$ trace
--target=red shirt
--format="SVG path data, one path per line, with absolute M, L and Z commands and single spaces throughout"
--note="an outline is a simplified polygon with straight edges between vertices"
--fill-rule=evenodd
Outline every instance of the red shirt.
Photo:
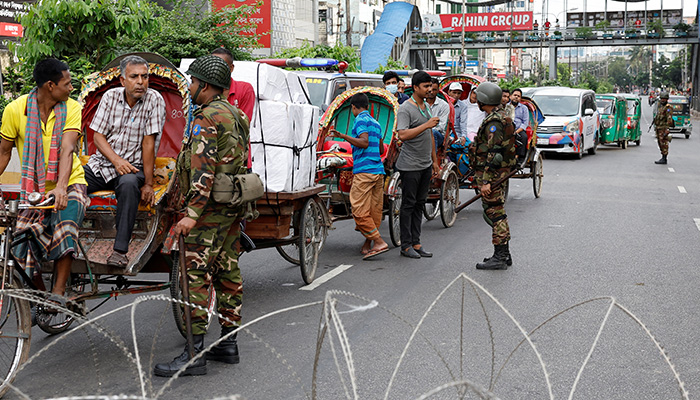
M 251 84 L 246 82 L 236 81 L 231 78 L 229 93 L 227 97 L 227 101 L 234 106 L 240 109 L 247 116 L 249 121 L 252 121 L 256 96 L 255 95 L 254 90 Z M 252 161 L 251 157 L 250 144 L 249 145 L 247 167 L 252 169 Z
M 246 82 L 236 81 L 231 78 L 229 93 L 227 97 L 228 102 L 241 110 L 245 113 L 249 120 L 253 120 L 253 116 L 255 101 L 255 95 L 254 90 L 251 84 Z

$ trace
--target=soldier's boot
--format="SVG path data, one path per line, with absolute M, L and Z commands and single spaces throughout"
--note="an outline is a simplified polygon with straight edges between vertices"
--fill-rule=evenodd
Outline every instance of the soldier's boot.
M 510 253 L 509 252 L 508 248 L 508 244 L 503 245 L 506 246 L 507 256 L 506 262 L 507 266 L 512 266 L 512 258 Z M 483 262 L 486 262 L 490 260 L 493 256 L 491 257 L 487 257 L 483 259 Z M 494 250 L 494 254 L 495 256 L 495 252 Z
M 178 371 L 184 367 L 190 360 L 190 358 L 187 344 L 186 343 L 183 353 L 178 356 L 172 361 L 168 363 L 155 364 L 154 373 L 156 376 L 167 377 L 171 377 Z M 207 372 L 206 357 L 200 357 L 191 365 L 184 370 L 181 374 L 181 376 L 190 375 L 205 375 Z M 193 335 L 193 341 L 194 353 L 197 354 L 203 350 L 204 346 L 204 335 Z
M 667 164 L 667 155 L 662 155 L 661 159 L 660 159 L 656 161 L 655 160 L 655 164 Z
M 221 342 L 207 353 L 206 358 L 211 361 L 217 361 L 232 364 L 236 364 L 240 361 L 237 343 L 237 332 Z M 221 338 L 238 328 L 234 326 L 235 327 L 221 327 Z
M 507 269 L 509 265 L 508 262 L 510 260 L 512 266 L 512 259 L 509 252 L 508 244 L 502 245 L 494 245 L 494 255 L 486 261 L 482 263 L 476 263 L 476 269 L 495 270 Z

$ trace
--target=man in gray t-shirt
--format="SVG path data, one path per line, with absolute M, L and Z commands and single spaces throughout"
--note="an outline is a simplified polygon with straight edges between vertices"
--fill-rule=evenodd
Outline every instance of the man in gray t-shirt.
M 439 166 L 435 151 L 432 130 L 439 122 L 439 117 L 433 117 L 430 108 L 423 100 L 432 89 L 431 77 L 425 71 L 418 71 L 412 78 L 413 95 L 399 107 L 397 118 L 398 137 L 402 142 L 399 155 L 395 165 L 401 174 L 402 200 L 400 214 L 401 248 L 401 255 L 412 258 L 432 257 L 432 253 L 425 251 L 420 242 L 420 238 L 423 210 L 427 196 L 432 174 L 438 172 Z

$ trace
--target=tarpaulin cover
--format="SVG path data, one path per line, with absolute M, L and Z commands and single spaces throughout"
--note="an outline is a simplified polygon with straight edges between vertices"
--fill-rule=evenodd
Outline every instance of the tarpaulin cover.
M 414 6 L 408 3 L 399 1 L 395 1 L 385 6 L 374 33 L 366 38 L 361 49 L 361 68 L 362 72 L 374 71 L 381 65 L 385 65 L 390 55 L 396 38 L 402 36 L 408 25 L 413 12 Z

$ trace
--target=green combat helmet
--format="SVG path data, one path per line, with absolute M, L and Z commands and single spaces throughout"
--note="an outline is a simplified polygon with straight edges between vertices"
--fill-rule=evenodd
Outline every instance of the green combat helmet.
M 204 82 L 223 89 L 228 89 L 230 86 L 230 69 L 224 60 L 216 56 L 210 55 L 206 55 L 195 60 L 190 66 L 186 73 Z
M 502 92 L 501 88 L 497 85 L 493 83 L 489 82 L 483 82 L 477 87 L 476 91 L 477 97 L 477 101 L 485 105 L 497 105 L 501 104 Z
M 668 101 L 669 97 L 669 93 L 667 92 L 662 92 L 659 96 L 660 99 L 667 99 Z

